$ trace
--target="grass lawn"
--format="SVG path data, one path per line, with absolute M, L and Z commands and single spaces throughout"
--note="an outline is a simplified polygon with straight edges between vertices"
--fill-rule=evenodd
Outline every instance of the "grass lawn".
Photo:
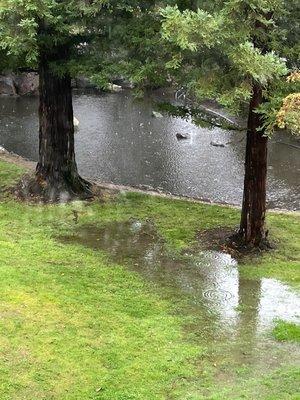
M 240 219 L 238 210 L 228 207 L 201 204 L 132 193 L 124 193 L 91 203 L 76 202 L 68 205 L 36 205 L 17 202 L 2 191 L 0 208 L 0 400 L 52 400 L 84 400 L 88 399 L 119 400 L 218 400 L 261 399 L 266 400 L 299 399 L 300 370 L 293 365 L 286 365 L 258 376 L 249 372 L 250 365 L 244 370 L 235 370 L 236 377 L 231 381 L 215 381 L 216 370 L 213 362 L 206 356 L 209 350 L 206 340 L 195 341 L 185 328 L 191 317 L 176 311 L 172 296 L 160 293 L 154 285 L 126 266 L 113 262 L 107 253 L 73 243 L 64 243 L 57 238 L 70 234 L 80 226 L 98 226 L 117 221 L 127 221 L 132 218 L 143 221 L 151 220 L 171 251 L 175 254 L 195 244 L 197 232 L 218 227 L 235 227 Z M 246 279 L 274 278 L 291 285 L 297 291 L 300 287 L 300 215 L 270 213 L 268 219 L 270 234 L 278 244 L 276 250 L 255 258 L 246 260 L 239 268 L 240 275 Z M 0 160 L 0 187 L 4 188 L 13 184 L 24 172 L 21 168 Z M 184 303 L 184 298 L 177 298 L 175 304 Z M 274 330 L 277 336 L 280 329 L 277 325 Z M 74 218 L 74 210 L 79 220 Z

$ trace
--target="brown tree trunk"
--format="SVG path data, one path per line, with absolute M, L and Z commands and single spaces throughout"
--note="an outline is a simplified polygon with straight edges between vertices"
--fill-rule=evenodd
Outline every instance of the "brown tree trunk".
M 252 98 L 250 103 L 248 123 L 245 168 L 244 191 L 241 220 L 239 234 L 243 244 L 256 247 L 265 246 L 267 243 L 267 234 L 265 225 L 266 207 L 267 161 L 267 148 L 268 138 L 264 136 L 264 132 L 258 129 L 261 125 L 261 120 L 260 115 L 255 112 L 258 107 L 263 103 L 263 99 L 262 86 L 254 82 Z
M 54 72 L 53 65 L 62 65 L 68 58 L 68 51 L 64 48 L 55 48 L 49 53 L 43 54 L 41 51 L 39 66 L 40 89 L 39 90 L 39 159 L 36 170 L 36 181 L 44 196 L 53 201 L 72 198 L 77 196 L 84 197 L 90 194 L 89 184 L 79 176 L 75 159 L 74 142 L 74 132 L 71 79 L 68 73 L 61 75 Z

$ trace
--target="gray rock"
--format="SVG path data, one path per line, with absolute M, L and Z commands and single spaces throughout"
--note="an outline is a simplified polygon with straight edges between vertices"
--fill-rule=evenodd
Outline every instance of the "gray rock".
M 191 136 L 187 133 L 177 133 L 176 136 L 178 140 L 189 139 L 190 137 Z
M 209 144 L 215 147 L 223 147 L 221 148 L 225 147 L 225 144 L 216 142 L 214 142 L 213 141 Z
M 39 78 L 38 73 L 34 72 L 26 72 L 28 73 L 23 73 L 15 77 L 15 82 L 17 89 L 17 91 L 18 95 L 22 96 L 31 95 L 38 95 L 39 87 Z
M 109 91 L 114 92 L 119 92 L 123 90 L 122 86 L 111 83 L 109 83 L 108 86 Z
M 156 118 L 163 118 L 163 116 L 160 112 L 154 111 L 152 111 L 152 116 Z
M 80 123 L 79 122 L 79 121 L 74 115 L 73 120 L 74 128 L 78 128 Z
M 16 96 L 17 94 L 17 90 L 14 79 L 13 75 L 8 75 L 6 76 L 0 76 L 0 95 L 5 95 Z

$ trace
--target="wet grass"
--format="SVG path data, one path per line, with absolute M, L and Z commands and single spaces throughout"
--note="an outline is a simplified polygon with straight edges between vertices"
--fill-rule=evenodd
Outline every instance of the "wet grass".
M 1 189 L 3 190 L 4 188 L 12 185 L 17 182 L 18 179 L 24 174 L 24 170 L 22 168 L 15 165 L 14 164 L 5 162 L 0 160 L 0 195 L 1 193 Z
M 263 278 L 263 277 L 279 279 L 285 282 L 291 283 L 295 287 L 300 288 L 300 219 L 299 212 L 297 215 L 287 214 L 277 214 L 269 213 L 268 218 L 268 224 L 270 231 L 270 237 L 275 245 L 274 250 L 263 254 L 261 257 L 244 260 L 241 270 L 243 276 L 254 279 L 255 278 Z
M 279 341 L 285 341 L 296 342 L 300 343 L 300 325 L 294 323 L 288 322 L 282 320 L 278 320 L 272 332 L 274 337 Z
M 76 227 L 90 225 L 101 226 L 112 221 L 126 221 L 131 218 L 152 221 L 172 251 L 178 252 L 194 244 L 199 230 L 237 226 L 239 218 L 239 212 L 231 208 L 164 199 L 131 193 L 108 197 L 105 202 L 82 203 L 78 202 L 66 205 L 47 206 L 33 205 L 17 202 L 7 196 L 0 201 L 0 400 L 38 399 L 71 400 L 85 399 L 118 400 L 146 400 L 255 399 L 271 400 L 299 398 L 299 370 L 289 365 L 256 377 L 236 368 L 234 381 L 215 381 L 216 368 L 206 355 L 209 349 L 193 340 L 183 328 L 189 321 L 187 316 L 175 312 L 172 300 L 162 296 L 138 274 L 120 265 L 113 264 L 102 251 L 97 252 L 78 244 L 64 244 L 57 241 L 57 236 L 71 234 Z M 270 234 L 277 240 L 277 249 L 254 260 L 248 260 L 241 268 L 242 274 L 252 279 L 259 277 L 272 277 L 299 285 L 300 220 L 294 215 L 269 215 Z M 2 187 L 14 184 L 23 172 L 20 168 L 0 161 L 0 183 Z

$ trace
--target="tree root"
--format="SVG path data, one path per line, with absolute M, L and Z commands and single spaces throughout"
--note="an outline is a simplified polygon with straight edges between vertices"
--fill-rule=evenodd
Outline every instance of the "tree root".
M 228 247 L 242 254 L 250 254 L 259 253 L 264 251 L 268 251 L 274 249 L 274 245 L 268 240 L 268 230 L 266 233 L 265 237 L 263 238 L 258 242 L 250 241 L 249 243 L 245 238 L 245 237 L 241 232 L 237 231 L 227 239 L 226 244 Z
M 63 179 L 54 180 L 50 178 L 45 179 L 39 175 L 25 175 L 19 183 L 14 187 L 13 192 L 16 197 L 22 200 L 46 203 L 65 203 L 76 199 L 83 200 L 91 199 L 93 196 L 92 185 L 78 175 L 69 180 Z

